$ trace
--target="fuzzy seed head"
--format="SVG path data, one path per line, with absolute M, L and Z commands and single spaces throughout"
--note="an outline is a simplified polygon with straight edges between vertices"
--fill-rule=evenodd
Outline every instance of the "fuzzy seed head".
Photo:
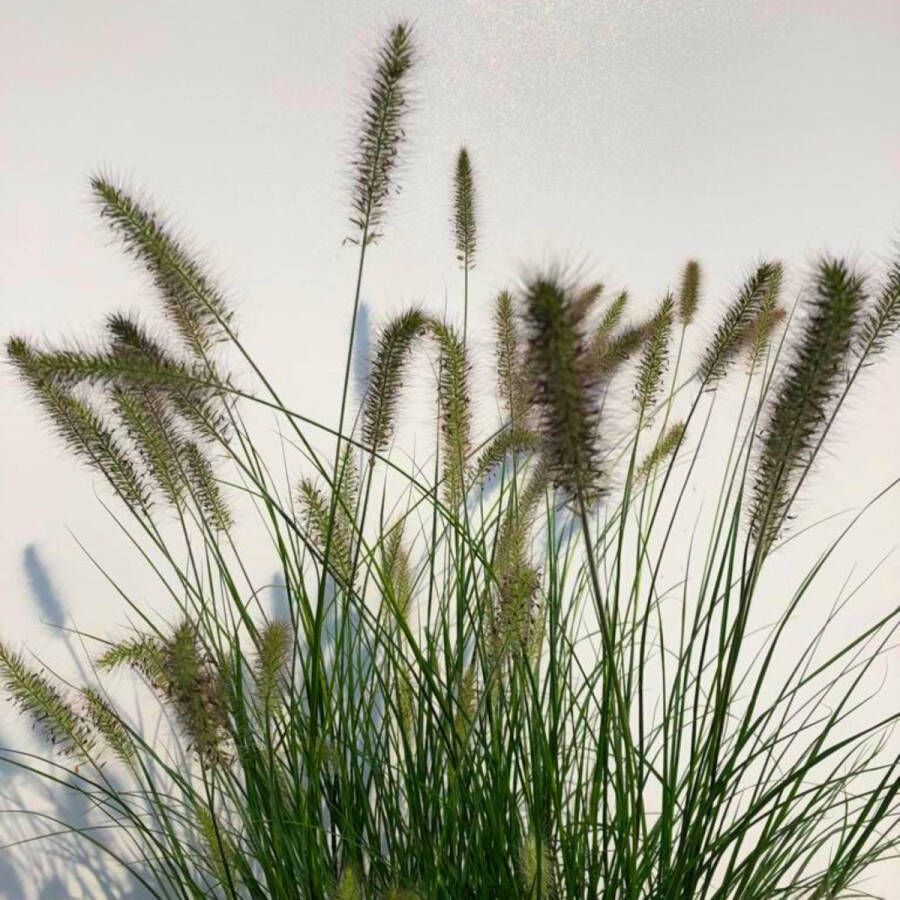
M 375 68 L 362 119 L 354 168 L 354 183 L 351 222 L 360 234 L 355 240 L 373 243 L 379 238 L 389 197 L 394 190 L 393 176 L 400 147 L 405 136 L 404 121 L 408 102 L 406 83 L 414 58 L 410 25 L 402 21 L 393 27 L 377 55 Z
M 61 755 L 88 757 L 94 742 L 88 723 L 67 701 L 60 690 L 44 674 L 29 667 L 20 654 L 14 652 L 4 643 L 0 641 L 0 682 L 16 706 L 33 721 L 34 725 Z
M 783 268 L 779 262 L 764 262 L 758 266 L 746 281 L 737 297 L 728 308 L 701 362 L 698 374 L 704 384 L 712 388 L 726 373 L 728 364 L 745 342 L 746 331 L 766 303 L 766 298 L 776 294 L 782 280 Z
M 593 391 L 597 378 L 588 354 L 583 309 L 575 302 L 573 293 L 556 274 L 534 277 L 526 287 L 524 313 L 528 344 L 527 374 L 530 380 L 530 388 L 540 419 L 539 427 L 551 481 L 572 497 L 581 494 L 585 499 L 597 497 L 601 475 L 596 440 L 598 409 Z
M 699 261 L 691 259 L 687 262 L 683 270 L 678 298 L 678 318 L 682 326 L 688 326 L 693 320 L 700 300 L 701 270 Z
M 477 243 L 476 219 L 477 205 L 471 164 L 467 148 L 463 147 L 459 151 L 455 168 L 454 189 L 454 231 L 457 259 L 464 270 L 468 271 L 474 268 Z
M 158 213 L 103 177 L 97 176 L 91 180 L 91 187 L 99 208 L 100 215 L 121 240 L 127 252 L 147 269 L 160 296 L 164 313 L 186 345 L 198 360 L 211 363 L 211 352 L 216 344 L 228 339 L 229 332 L 233 334 L 233 314 L 223 295 L 210 276 L 180 241 L 164 226 Z
M 865 296 L 864 279 L 840 260 L 824 259 L 817 266 L 812 294 L 805 303 L 807 313 L 796 345 L 790 350 L 791 358 L 767 411 L 754 478 L 751 506 L 751 534 L 767 547 L 775 540 L 789 511 L 792 486 L 798 475 L 812 463 L 835 398 L 840 388 Z
M 671 294 L 667 294 L 658 310 L 648 325 L 645 338 L 644 349 L 639 365 L 635 396 L 638 411 L 642 419 L 655 403 L 660 391 L 668 362 L 669 346 L 673 322 L 674 300 Z
M 364 442 L 375 451 L 387 450 L 394 433 L 398 405 L 411 352 L 417 340 L 427 333 L 428 319 L 420 308 L 413 308 L 394 318 L 382 328 L 377 339 L 370 375 L 369 385 L 364 403 L 362 432 Z

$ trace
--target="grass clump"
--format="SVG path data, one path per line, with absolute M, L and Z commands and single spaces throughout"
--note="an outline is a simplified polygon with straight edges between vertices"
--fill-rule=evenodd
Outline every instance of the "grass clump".
M 107 482 L 126 512 L 114 516 L 178 610 L 169 622 L 120 590 L 139 628 L 122 636 L 82 636 L 94 662 L 92 683 L 69 686 L 0 642 L 0 683 L 62 754 L 47 772 L 10 749 L 2 757 L 89 799 L 96 830 L 72 826 L 72 838 L 94 840 L 157 898 L 606 898 L 610 900 L 753 900 L 852 897 L 871 866 L 897 853 L 900 771 L 891 731 L 899 714 L 868 718 L 867 688 L 898 624 L 899 609 L 835 643 L 824 640 L 846 597 L 810 639 L 798 642 L 791 628 L 802 606 L 822 607 L 824 565 L 844 536 L 822 541 L 819 563 L 771 580 L 798 497 L 842 406 L 865 368 L 891 355 L 900 295 L 897 264 L 870 300 L 865 279 L 839 259 L 821 259 L 779 345 L 783 266 L 767 261 L 755 267 L 693 364 L 683 356 L 685 331 L 700 328 L 701 267 L 692 259 L 649 317 L 628 321 L 633 300 L 549 268 L 496 295 L 493 312 L 496 419 L 485 424 L 472 405 L 474 356 L 467 331 L 477 209 L 473 169 L 466 149 L 455 157 L 452 235 L 464 275 L 462 328 L 417 306 L 384 322 L 374 343 L 369 384 L 354 420 L 347 390 L 367 254 L 381 240 L 406 127 L 413 33 L 402 23 L 391 29 L 377 57 L 360 127 L 351 199 L 357 278 L 338 425 L 312 423 L 282 399 L 240 337 L 224 294 L 155 212 L 105 176 L 92 182 L 102 217 L 147 270 L 167 329 L 156 336 L 130 315 L 110 315 L 95 347 L 44 347 L 18 336 L 7 341 L 8 358 L 69 449 Z M 416 353 L 431 359 L 436 421 L 428 459 L 402 455 L 400 409 Z M 250 524 L 260 522 L 283 593 L 283 610 L 267 609 L 245 542 Z M 277 462 L 267 461 L 243 411 L 258 408 L 276 417 L 283 445 Z M 113 682 L 131 672 L 141 693 L 140 715 L 116 698 Z M 138 727 L 152 701 L 171 733 Z M 688 501 L 697 486 L 715 498 L 700 514 Z M 243 368 L 238 379 L 224 360 L 226 345 Z M 704 454 L 717 426 L 726 436 Z

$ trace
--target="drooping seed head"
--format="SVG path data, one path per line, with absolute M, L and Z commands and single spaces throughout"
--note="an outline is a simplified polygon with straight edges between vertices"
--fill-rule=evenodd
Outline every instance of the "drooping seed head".
M 137 751 L 133 738 L 121 717 L 105 696 L 95 689 L 87 687 L 81 690 L 85 718 L 100 736 L 106 745 L 120 761 L 131 765 Z
M 94 739 L 88 724 L 67 701 L 58 687 L 44 674 L 29 667 L 20 654 L 13 651 L 0 640 L 0 682 L 14 704 L 33 721 L 44 737 L 63 755 L 87 757 L 93 747 Z
M 75 393 L 67 379 L 58 380 L 55 376 L 59 354 L 39 351 L 20 338 L 12 337 L 7 344 L 7 352 L 20 377 L 30 389 L 60 436 L 74 453 L 103 475 L 123 501 L 133 509 L 149 513 L 151 502 L 151 493 L 141 468 L 128 451 L 113 428 L 92 404 Z M 62 352 L 63 364 L 68 365 L 68 357 L 79 355 Z
M 159 214 L 104 177 L 96 176 L 91 180 L 92 191 L 98 203 L 101 216 L 121 240 L 127 252 L 136 258 L 148 271 L 159 293 L 165 315 L 197 359 L 210 364 L 212 348 L 233 333 L 233 314 L 223 294 L 205 269 L 163 223 Z
M 202 646 L 196 627 L 186 619 L 173 632 L 163 645 L 163 669 L 166 681 L 166 694 L 190 743 L 191 748 L 205 764 L 212 765 L 223 761 L 227 721 L 225 686 L 221 673 Z
M 420 308 L 412 308 L 389 321 L 379 332 L 371 368 L 369 384 L 363 408 L 363 439 L 374 451 L 383 451 L 388 447 L 394 433 L 397 410 L 409 357 L 417 339 L 423 337 L 427 330 L 428 319 Z

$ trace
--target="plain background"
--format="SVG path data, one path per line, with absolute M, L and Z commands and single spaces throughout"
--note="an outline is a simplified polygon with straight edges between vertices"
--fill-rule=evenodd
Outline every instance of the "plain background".
M 384 243 L 373 255 L 364 300 L 374 322 L 414 300 L 458 316 L 459 279 L 449 225 L 452 158 L 463 141 L 472 153 L 480 196 L 480 254 L 472 284 L 473 328 L 485 325 L 491 297 L 530 261 L 561 258 L 616 286 L 628 286 L 646 308 L 674 281 L 689 254 L 704 262 L 707 327 L 753 262 L 765 254 L 785 260 L 795 293 L 819 251 L 841 253 L 877 276 L 900 236 L 900 7 L 898 0 L 724 0 L 720 2 L 243 2 L 0 2 L 0 333 L 88 339 L 112 309 L 153 310 L 151 293 L 97 223 L 86 190 L 90 172 L 106 171 L 149 193 L 196 241 L 231 292 L 243 336 L 296 407 L 311 416 L 334 420 L 354 273 L 354 249 L 341 245 L 348 229 L 349 160 L 370 51 L 397 15 L 414 19 L 420 52 L 412 117 L 401 169 L 402 192 L 392 201 Z M 126 621 L 122 606 L 76 541 L 121 575 L 135 572 L 134 590 L 153 606 L 153 588 L 110 527 L 93 479 L 65 456 L 5 367 L 0 372 L 0 627 L 4 641 L 30 647 L 65 668 L 71 648 L 49 624 L 105 632 Z M 806 507 L 823 516 L 857 507 L 898 475 L 897 362 L 866 376 L 806 497 Z M 73 864 L 38 853 L 0 861 L 0 896 L 115 896 Z M 900 501 L 893 493 L 870 515 L 847 563 L 865 571 L 896 547 Z M 867 585 L 858 607 L 859 625 L 897 602 L 900 568 L 891 557 Z M 23 728 L 5 706 L 0 713 L 0 745 L 25 737 Z M 866 887 L 895 897 L 900 867 L 890 866 Z M 898 696 L 896 653 L 881 698 L 892 710 Z M 22 782 L 9 777 L 0 792 L 21 798 Z M 16 831 L 7 815 L 0 831 Z

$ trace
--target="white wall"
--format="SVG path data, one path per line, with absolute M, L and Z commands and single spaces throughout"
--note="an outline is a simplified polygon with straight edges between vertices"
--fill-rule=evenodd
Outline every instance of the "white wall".
M 150 308 L 149 291 L 97 225 L 87 197 L 87 176 L 100 167 L 145 188 L 197 237 L 232 292 L 243 334 L 296 407 L 316 417 L 334 419 L 354 271 L 353 250 L 340 244 L 347 231 L 349 161 L 367 53 L 396 15 L 415 19 L 421 57 L 401 194 L 392 205 L 385 242 L 373 256 L 365 299 L 375 319 L 415 299 L 457 315 L 459 286 L 448 222 L 451 165 L 460 141 L 469 145 L 477 171 L 482 210 L 479 266 L 473 284 L 475 327 L 486 322 L 488 300 L 528 262 L 562 256 L 612 284 L 628 286 L 648 307 L 675 279 L 688 254 L 706 265 L 708 317 L 761 254 L 783 258 L 797 285 L 818 251 L 831 249 L 877 272 L 900 234 L 900 5 L 894 0 L 728 0 L 724 2 L 335 2 L 135 2 L 0 0 L 0 334 L 88 337 L 110 310 Z M 93 480 L 65 456 L 6 369 L 0 373 L 0 503 L 0 625 L 5 640 L 30 646 L 66 667 L 64 643 L 42 619 L 102 632 L 125 622 L 125 612 L 74 539 L 156 601 L 95 498 Z M 870 376 L 845 418 L 803 507 L 816 517 L 857 506 L 898 475 L 897 363 Z M 864 570 L 897 545 L 900 497 L 893 493 L 872 514 L 847 560 Z M 859 606 L 860 624 L 882 603 L 896 602 L 900 567 L 890 559 L 870 583 Z M 0 896 L 52 896 L 51 876 L 7 870 L 0 860 Z M 0 714 L 0 745 L 22 729 L 4 705 Z M 880 874 L 883 893 L 900 879 L 896 865 Z M 75 896 L 102 896 L 95 887 L 67 888 Z M 886 699 L 897 699 L 895 664 Z

